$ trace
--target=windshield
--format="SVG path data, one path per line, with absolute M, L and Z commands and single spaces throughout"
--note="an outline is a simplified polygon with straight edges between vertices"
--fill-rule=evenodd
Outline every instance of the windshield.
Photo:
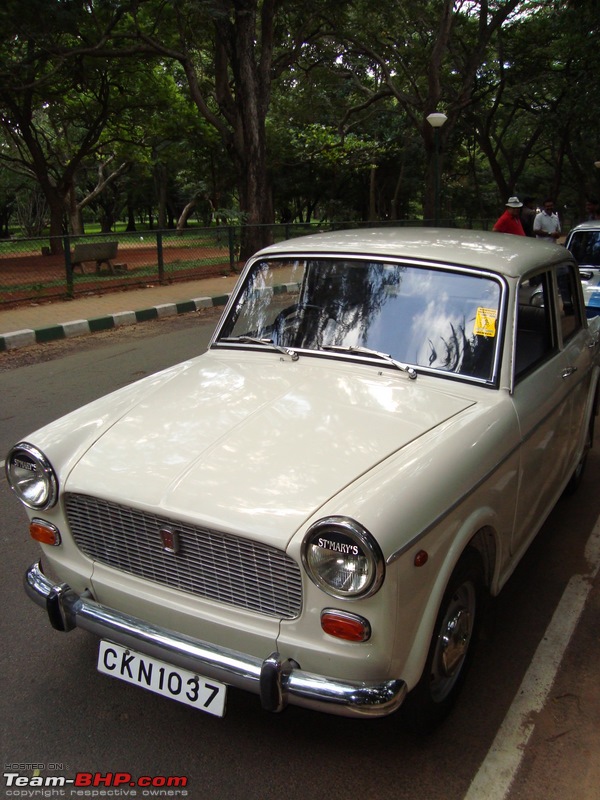
M 600 230 L 596 231 L 591 230 L 574 232 L 569 241 L 568 248 L 581 266 L 593 266 L 600 267 Z
M 437 370 L 488 381 L 493 381 L 497 349 L 497 324 L 501 295 L 501 284 L 489 275 L 423 266 L 339 258 L 259 260 L 253 266 L 219 333 L 217 343 L 252 337 L 295 351 L 335 351 L 363 348 L 391 355 L 393 359 L 427 370 Z

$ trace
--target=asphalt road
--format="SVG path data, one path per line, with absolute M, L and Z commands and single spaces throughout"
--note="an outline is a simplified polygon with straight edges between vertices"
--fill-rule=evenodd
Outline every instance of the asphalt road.
M 561 501 L 491 610 L 491 615 L 460 702 L 450 719 L 430 738 L 415 741 L 402 732 L 396 717 L 370 721 L 345 720 L 289 707 L 281 716 L 262 712 L 255 697 L 230 689 L 226 717 L 217 719 L 99 674 L 95 669 L 98 641 L 80 630 L 65 634 L 52 631 L 43 612 L 24 596 L 22 573 L 38 555 L 37 546 L 28 538 L 25 514 L 9 491 L 4 476 L 0 477 L 2 615 L 0 620 L 2 687 L 0 699 L 1 754 L 5 774 L 54 775 L 129 773 L 133 776 L 187 776 L 188 788 L 126 789 L 115 795 L 106 786 L 49 794 L 3 783 L 7 797 L 151 797 L 187 797 L 200 800 L 348 800 L 464 800 L 479 800 L 472 787 L 516 698 L 570 580 L 588 569 L 584 551 L 600 513 L 600 455 L 593 451 L 579 494 Z M 78 339 L 28 348 L 0 356 L 0 462 L 10 445 L 44 423 L 97 396 L 168 365 L 203 352 L 215 322 L 214 314 L 185 316 Z M 583 735 L 597 724 L 597 707 L 588 702 L 597 674 L 598 639 L 592 614 L 600 607 L 597 588 L 542 713 L 536 715 L 537 727 L 523 755 L 523 763 L 508 797 L 512 800 L 595 800 L 600 796 L 589 759 L 598 757 L 597 741 Z

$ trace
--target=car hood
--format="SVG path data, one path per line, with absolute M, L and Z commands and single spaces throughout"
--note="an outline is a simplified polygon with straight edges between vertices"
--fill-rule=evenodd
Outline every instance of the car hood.
M 294 362 L 274 354 L 210 352 L 167 379 L 149 384 L 146 398 L 136 389 L 134 402 L 119 418 L 107 425 L 85 446 L 63 485 L 63 490 L 90 494 L 172 517 L 246 535 L 283 548 L 298 527 L 327 501 L 387 457 L 473 404 L 447 389 L 431 389 L 432 381 L 409 380 L 405 374 L 375 367 L 309 358 Z

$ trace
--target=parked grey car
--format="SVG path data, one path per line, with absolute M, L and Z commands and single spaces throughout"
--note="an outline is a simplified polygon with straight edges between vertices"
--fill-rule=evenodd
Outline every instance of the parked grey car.
M 583 223 L 571 230 L 567 237 L 565 245 L 573 254 L 580 266 L 580 274 L 582 282 L 587 316 L 591 317 L 600 314 L 600 219 Z

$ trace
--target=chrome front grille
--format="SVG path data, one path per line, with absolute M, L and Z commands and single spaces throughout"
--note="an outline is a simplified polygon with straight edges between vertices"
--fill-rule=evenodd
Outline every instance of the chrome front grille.
M 263 544 L 133 509 L 86 495 L 66 493 L 65 500 L 68 522 L 78 548 L 90 558 L 121 571 L 179 590 L 267 615 L 290 619 L 300 614 L 302 599 L 301 573 L 298 564 L 283 552 Z M 164 552 L 160 532 L 165 526 L 177 532 L 178 553 Z

